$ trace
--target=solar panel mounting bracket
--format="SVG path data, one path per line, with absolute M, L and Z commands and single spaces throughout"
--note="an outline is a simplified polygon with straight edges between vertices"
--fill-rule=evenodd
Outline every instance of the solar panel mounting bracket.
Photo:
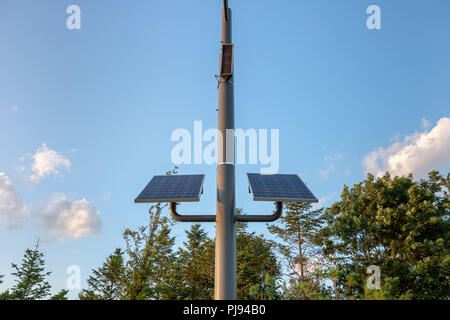
M 214 215 L 180 215 L 177 211 L 177 203 L 175 202 L 171 202 L 169 207 L 170 211 L 170 213 L 173 219 L 179 222 L 215 222 L 216 220 L 216 216 Z
M 235 220 L 239 222 L 273 222 L 277 220 L 281 217 L 283 209 L 283 203 L 281 202 L 276 202 L 276 208 L 275 212 L 271 215 L 235 215 Z

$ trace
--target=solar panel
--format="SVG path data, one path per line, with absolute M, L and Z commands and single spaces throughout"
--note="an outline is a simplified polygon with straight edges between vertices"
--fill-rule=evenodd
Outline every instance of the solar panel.
M 285 174 L 267 175 L 248 173 L 247 175 L 250 187 L 250 191 L 255 201 L 263 201 L 286 202 L 318 202 L 317 198 L 312 193 L 303 182 L 298 175 L 292 174 Z
M 171 176 L 154 176 L 137 198 L 135 199 L 135 203 L 167 202 L 199 202 L 202 191 L 205 175 L 173 175 Z

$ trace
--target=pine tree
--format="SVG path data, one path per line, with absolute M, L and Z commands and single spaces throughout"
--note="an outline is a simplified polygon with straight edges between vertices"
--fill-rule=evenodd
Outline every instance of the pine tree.
M 175 259 L 175 253 L 173 252 L 173 248 L 175 241 L 175 237 L 171 236 L 171 228 L 173 224 L 170 217 L 158 217 L 154 222 L 154 224 L 160 227 L 155 232 L 154 239 L 149 238 L 146 245 L 150 245 L 149 255 L 151 258 L 153 266 L 153 270 L 150 277 L 150 285 L 154 287 L 154 292 L 152 297 L 155 299 L 164 299 L 171 290 L 170 283 L 170 276 Z
M 215 249 L 215 241 L 207 236 L 206 232 L 197 224 L 193 224 L 191 229 L 187 231 L 187 240 L 177 252 L 173 253 L 174 238 L 170 236 L 171 224 L 167 217 L 161 216 L 165 206 L 158 204 L 149 209 L 149 224 L 134 230 L 126 229 L 123 234 L 126 245 L 125 251 L 116 251 L 99 269 L 95 270 L 88 280 L 88 287 L 79 295 L 80 299 L 128 299 L 132 300 L 149 299 L 213 299 L 214 287 Z M 278 284 L 280 277 L 280 271 L 274 249 L 274 244 L 263 237 L 246 231 L 246 224 L 238 224 L 237 243 L 238 295 L 239 299 L 275 299 L 279 297 Z
M 167 278 L 175 258 L 173 252 L 174 238 L 170 236 L 171 228 L 171 223 L 169 219 L 162 215 L 162 210 L 166 207 L 159 204 L 151 207 L 149 211 L 149 222 L 148 226 L 141 226 L 135 231 L 128 229 L 123 234 L 126 244 L 125 254 L 127 255 L 127 260 L 125 264 L 125 287 L 125 299 L 139 300 L 150 299 L 162 299 L 163 297 L 170 288 L 167 286 L 168 280 Z
M 89 289 L 83 289 L 79 295 L 80 300 L 113 300 L 120 299 L 123 295 L 123 289 L 122 278 L 124 273 L 123 258 L 123 254 L 122 250 L 118 248 L 115 252 L 108 257 L 101 267 L 96 270 L 92 270 L 93 274 L 89 277 L 87 281 Z
M 276 224 L 268 225 L 268 230 L 282 241 L 276 245 L 285 260 L 288 271 L 289 281 L 285 289 L 285 298 L 292 299 L 314 299 L 321 295 L 319 271 L 325 262 L 321 253 L 321 248 L 315 245 L 315 241 L 321 227 L 324 222 L 323 213 L 323 209 L 312 210 L 312 204 L 303 202 L 292 202 L 285 205 L 285 212 Z
M 178 258 L 177 263 L 178 294 L 177 299 L 183 299 L 208 300 L 213 299 L 214 295 L 214 242 L 208 236 L 200 224 L 193 224 L 190 229 L 186 231 L 188 241 L 184 243 L 184 248 L 180 248 L 177 254 Z
M 35 250 L 27 249 L 25 253 L 21 266 L 13 263 L 12 268 L 16 270 L 11 274 L 16 277 L 16 284 L 12 287 L 11 297 L 18 300 L 32 300 L 43 299 L 49 295 L 51 287 L 49 283 L 46 280 L 51 273 L 45 271 L 44 254 L 39 251 L 39 243 L 38 241 L 34 249 Z
M 50 300 L 68 300 L 67 295 L 69 291 L 64 289 L 61 289 L 59 292 L 51 297 Z
M 1 293 L 0 294 L 0 301 L 3 300 L 13 300 L 14 298 L 11 294 L 9 290 L 7 290 Z
M 93 274 L 88 278 L 88 287 L 80 293 L 79 298 L 87 300 L 113 300 L 117 299 L 130 300 L 165 299 L 172 296 L 173 286 L 171 276 L 175 258 L 173 251 L 174 239 L 170 234 L 172 225 L 169 219 L 161 214 L 166 206 L 159 203 L 149 208 L 149 221 L 147 225 L 141 226 L 134 230 L 128 228 L 122 233 L 125 241 L 125 249 L 116 249 L 115 253 L 109 256 L 100 268 L 93 270 Z
M 278 285 L 281 276 L 280 267 L 278 263 L 275 251 L 275 244 L 271 241 L 265 239 L 263 235 L 258 235 L 247 232 L 248 223 L 237 223 L 236 241 L 237 261 L 237 298 L 241 300 L 269 300 L 276 299 L 280 297 Z
M 10 300 L 11 298 L 10 299 L 10 294 L 9 290 L 4 291 L 6 292 L 1 292 L 0 295 L 0 300 Z M 0 275 L 0 284 L 4 283 L 3 282 L 4 275 Z

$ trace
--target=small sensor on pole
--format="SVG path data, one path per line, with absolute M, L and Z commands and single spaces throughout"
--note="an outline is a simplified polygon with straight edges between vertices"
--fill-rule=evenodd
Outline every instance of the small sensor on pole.
M 222 47 L 222 55 L 220 73 L 221 78 L 226 80 L 230 79 L 233 75 L 233 48 L 234 48 L 233 44 L 223 44 Z

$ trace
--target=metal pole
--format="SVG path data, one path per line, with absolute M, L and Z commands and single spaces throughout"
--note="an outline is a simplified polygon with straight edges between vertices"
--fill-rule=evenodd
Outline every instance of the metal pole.
M 236 238 L 235 213 L 235 178 L 234 155 L 234 91 L 232 79 L 225 80 L 219 78 L 218 135 L 219 133 L 218 156 L 217 179 L 216 234 L 215 269 L 215 300 L 236 300 Z M 230 9 L 225 6 L 222 15 L 222 44 L 232 44 L 231 22 L 232 18 Z M 227 129 L 233 129 L 233 136 L 229 139 L 228 144 L 232 143 L 233 150 L 227 152 Z M 234 160 L 229 161 L 230 157 Z

